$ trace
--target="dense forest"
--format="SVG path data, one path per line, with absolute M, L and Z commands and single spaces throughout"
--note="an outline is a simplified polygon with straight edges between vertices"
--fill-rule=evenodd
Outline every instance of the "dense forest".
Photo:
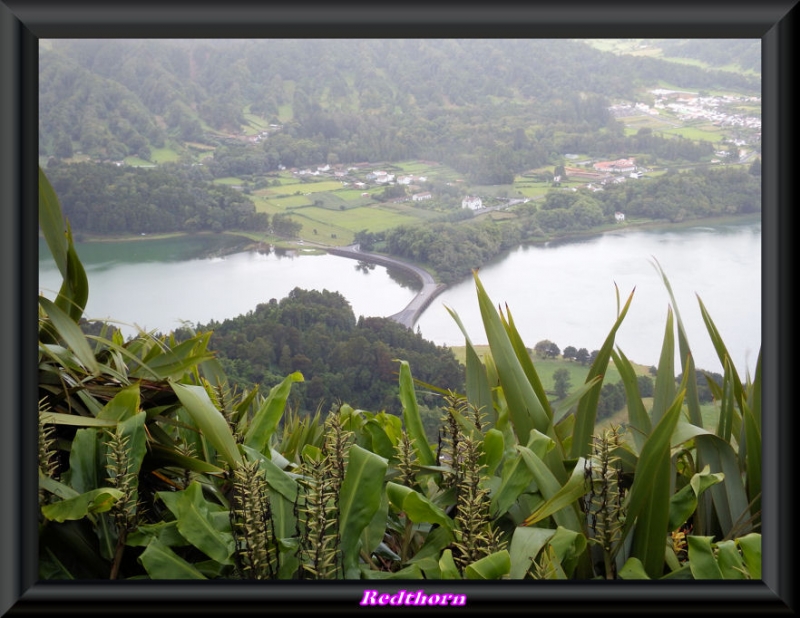
M 228 376 L 240 386 L 251 388 L 256 384 L 271 386 L 278 383 L 291 372 L 300 371 L 306 380 L 295 386 L 289 401 L 290 406 L 305 413 L 321 408 L 324 413 L 338 402 L 345 401 L 356 407 L 398 414 L 402 407 L 397 396 L 398 358 L 414 363 L 416 378 L 426 383 L 461 392 L 464 384 L 463 370 L 450 349 L 425 340 L 417 333 L 387 318 L 361 317 L 356 320 L 349 302 L 338 292 L 295 289 L 284 298 L 257 305 L 255 310 L 231 319 L 196 326 L 197 332 L 212 332 L 210 343 Z M 180 329 L 174 334 L 179 341 L 188 339 L 194 334 L 187 329 Z M 420 404 L 431 404 L 435 399 L 420 396 Z
M 646 57 L 620 56 L 595 50 L 584 43 L 570 40 L 403 40 L 310 40 L 176 41 L 54 40 L 40 51 L 40 155 L 63 157 L 79 152 L 113 161 L 133 154 L 147 160 L 151 150 L 178 141 L 190 154 L 192 145 L 223 146 L 246 125 L 245 109 L 280 128 L 256 148 L 214 156 L 220 174 L 259 173 L 282 166 L 421 158 L 450 165 L 476 184 L 502 184 L 517 172 L 547 163 L 554 154 L 578 150 L 622 156 L 631 147 L 623 138 L 623 128 L 607 111 L 613 100 L 634 100 L 641 88 L 665 82 L 684 87 L 759 90 L 758 78 L 722 71 L 711 71 Z
M 153 169 L 116 166 L 112 164 L 76 163 L 51 166 L 48 171 L 54 187 L 62 197 L 65 213 L 75 231 L 97 234 L 220 231 L 232 229 L 266 230 L 270 221 L 268 215 L 256 212 L 255 205 L 247 196 L 229 186 L 212 184 L 200 167 L 183 166 L 168 163 Z

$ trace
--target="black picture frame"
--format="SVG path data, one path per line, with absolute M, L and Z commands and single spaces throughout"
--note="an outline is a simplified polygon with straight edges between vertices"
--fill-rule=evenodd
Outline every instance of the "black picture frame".
M 0 615 L 173 612 L 198 614 L 323 612 L 357 614 L 368 610 L 358 604 L 368 586 L 395 593 L 404 582 L 274 582 L 261 583 L 209 581 L 201 585 L 176 582 L 37 582 L 36 421 L 36 317 L 38 40 L 45 38 L 297 38 L 309 37 L 408 38 L 561 38 L 758 38 L 762 39 L 763 197 L 763 450 L 763 578 L 759 581 L 715 582 L 530 582 L 405 582 L 414 589 L 467 594 L 469 604 L 459 612 L 496 611 L 527 614 L 677 612 L 735 614 L 794 613 L 794 527 L 790 498 L 796 471 L 791 448 L 795 422 L 789 394 L 793 364 L 792 263 L 794 191 L 791 165 L 796 142 L 793 56 L 798 14 L 794 1 L 738 2 L 594 2 L 565 0 L 547 3 L 466 5 L 404 3 L 400 5 L 287 3 L 280 5 L 235 1 L 205 5 L 170 1 L 62 2 L 35 0 L 0 0 L 0 248 L 3 328 L 0 451 L 3 498 L 0 502 L 0 561 Z

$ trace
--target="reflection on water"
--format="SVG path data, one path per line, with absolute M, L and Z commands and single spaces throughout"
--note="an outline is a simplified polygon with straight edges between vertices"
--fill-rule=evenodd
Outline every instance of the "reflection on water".
M 653 263 L 657 259 L 670 280 L 698 368 L 722 372 L 699 312 L 698 295 L 707 308 L 740 371 L 752 370 L 761 344 L 761 225 L 759 221 L 746 224 L 613 233 L 583 239 L 520 247 L 480 269 L 480 278 L 494 304 L 510 311 L 527 347 L 545 338 L 561 347 L 599 349 L 617 316 L 617 291 L 623 303 L 633 291 L 632 305 L 615 340 L 629 359 L 644 364 L 658 364 L 670 299 Z M 391 316 L 404 308 L 420 288 L 419 280 L 403 270 L 363 265 L 350 259 L 324 254 L 260 249 L 236 252 L 248 242 L 225 234 L 131 242 L 81 243 L 77 249 L 89 275 L 90 291 L 87 316 L 117 320 L 167 332 L 185 319 L 194 324 L 229 318 L 253 310 L 257 304 L 284 297 L 295 287 L 339 292 L 350 302 L 356 316 Z M 455 310 L 474 344 L 486 343 L 473 280 L 467 277 L 433 300 L 416 325 L 424 337 L 442 345 L 464 345 L 464 335 L 445 307 Z M 40 288 L 51 298 L 60 284 L 60 276 L 42 241 L 40 245 Z M 131 325 L 122 331 L 131 335 L 136 329 Z

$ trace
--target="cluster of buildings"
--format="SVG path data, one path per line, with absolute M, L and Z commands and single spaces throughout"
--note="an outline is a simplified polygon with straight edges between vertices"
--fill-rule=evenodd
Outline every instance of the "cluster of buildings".
M 657 117 L 665 113 L 682 121 L 691 121 L 700 120 L 707 121 L 716 126 L 738 128 L 752 133 L 752 141 L 761 141 L 761 117 L 743 114 L 736 111 L 738 105 L 761 105 L 760 97 L 733 95 L 703 95 L 699 93 L 664 89 L 656 89 L 649 92 L 655 97 L 652 105 L 640 102 L 614 105 L 608 109 L 616 117 L 647 115 Z M 738 145 L 745 145 L 743 140 Z
M 364 164 L 335 169 L 328 164 L 318 166 L 314 169 L 306 168 L 292 171 L 295 176 L 331 176 L 341 181 L 343 186 L 351 186 L 362 191 L 362 197 L 369 197 L 370 193 L 365 190 L 372 186 L 389 185 L 394 184 L 406 186 L 412 190 L 417 189 L 429 179 L 425 176 L 408 174 L 399 176 L 389 173 L 384 170 L 373 170 L 365 171 Z M 462 208 L 478 210 L 484 207 L 481 197 L 468 195 L 462 201 Z M 410 198 L 412 202 L 421 202 L 433 199 L 433 194 L 429 191 L 419 191 L 411 193 Z M 358 181 L 354 178 L 364 178 Z

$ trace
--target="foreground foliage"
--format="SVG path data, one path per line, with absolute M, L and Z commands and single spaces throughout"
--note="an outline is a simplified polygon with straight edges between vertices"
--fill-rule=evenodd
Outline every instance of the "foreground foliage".
M 498 311 L 475 274 L 476 292 L 491 352 L 482 363 L 467 333 L 466 390 L 459 394 L 415 381 L 408 360 L 397 359 L 401 415 L 361 410 L 340 402 L 326 415 L 299 417 L 286 405 L 293 388 L 305 378 L 294 370 L 268 392 L 241 388 L 227 379 L 209 346 L 210 333 L 198 333 L 184 340 L 144 333 L 125 342 L 119 333 L 88 335 L 79 325 L 88 296 L 88 282 L 54 192 L 40 170 L 40 226 L 64 280 L 56 300 L 39 297 L 39 398 L 40 576 L 44 579 L 413 579 L 760 579 L 761 358 L 752 379 L 740 380 L 712 320 L 700 300 L 700 309 L 725 371 L 721 383 L 711 381 L 719 412 L 715 427 L 703 427 L 691 351 L 676 308 L 668 312 L 652 407 L 644 408 L 634 369 L 613 340 L 633 300 L 633 292 L 625 301 L 581 388 L 553 408 L 508 309 Z M 629 413 L 629 425 L 595 434 L 598 401 L 606 368 L 612 361 L 623 377 Z M 416 393 L 438 394 L 442 428 L 436 444 L 427 438 Z M 675 345 L 682 359 L 681 383 L 675 384 Z

